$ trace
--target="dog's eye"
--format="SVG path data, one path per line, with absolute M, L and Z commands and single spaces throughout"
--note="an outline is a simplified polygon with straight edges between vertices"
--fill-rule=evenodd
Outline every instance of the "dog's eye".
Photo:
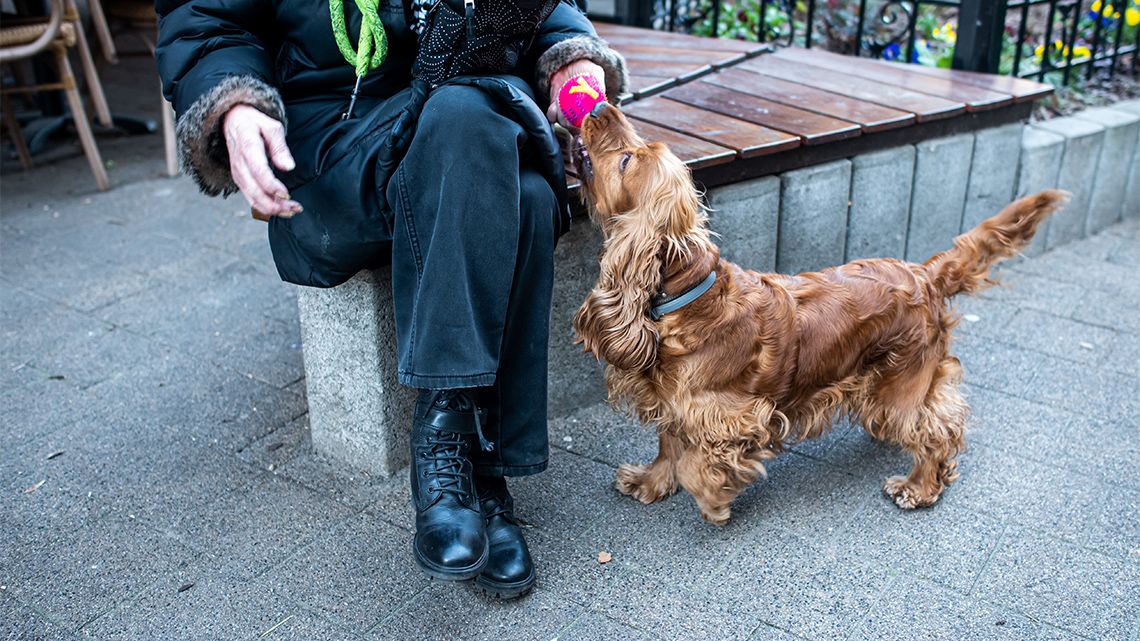
M 624 152 L 619 164 L 619 173 L 624 174 L 629 163 L 633 155 L 631 152 Z

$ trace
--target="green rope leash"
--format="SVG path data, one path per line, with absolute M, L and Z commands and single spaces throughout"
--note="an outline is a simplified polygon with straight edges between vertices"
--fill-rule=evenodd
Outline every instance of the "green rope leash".
M 344 12 L 344 0 L 329 0 L 330 13 L 334 38 L 344 58 L 354 69 L 357 77 L 348 108 L 341 119 L 349 118 L 356 101 L 362 79 L 370 71 L 380 66 L 386 58 L 388 51 L 388 44 L 385 30 L 378 14 L 378 0 L 354 0 L 362 16 L 362 21 L 356 50 L 354 50 L 349 40 Z

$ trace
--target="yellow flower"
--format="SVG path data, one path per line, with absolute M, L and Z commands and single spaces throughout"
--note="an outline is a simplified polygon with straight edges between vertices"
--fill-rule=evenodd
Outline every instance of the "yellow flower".
M 1095 0 L 1091 6 L 1090 10 L 1095 13 L 1100 11 L 1102 4 L 1101 0 Z
M 1091 57 L 1091 52 L 1089 48 L 1085 46 L 1076 46 L 1073 51 L 1076 57 Z
M 1128 25 L 1134 27 L 1140 24 L 1140 10 L 1133 8 L 1128 8 L 1125 13 L 1125 20 Z M 1140 4 L 1140 0 L 1136 1 Z
M 1043 56 L 1045 48 L 1044 45 L 1039 45 L 1034 49 L 1034 54 L 1037 58 L 1041 58 Z

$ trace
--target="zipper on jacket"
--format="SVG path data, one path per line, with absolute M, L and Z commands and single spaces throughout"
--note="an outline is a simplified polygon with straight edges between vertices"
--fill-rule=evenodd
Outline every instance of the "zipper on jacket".
M 467 40 L 469 42 L 475 39 L 474 10 L 475 12 L 475 0 L 464 0 Z

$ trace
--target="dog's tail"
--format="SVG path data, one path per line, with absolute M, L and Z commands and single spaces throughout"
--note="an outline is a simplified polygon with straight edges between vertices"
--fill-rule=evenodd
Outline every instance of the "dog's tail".
M 989 277 L 989 269 L 999 262 L 1017 254 L 1029 243 L 1041 222 L 1067 202 L 1070 194 L 1060 190 L 1048 190 L 1013 202 L 996 215 L 984 221 L 970 231 L 957 237 L 952 249 L 935 255 L 925 263 L 926 270 L 937 291 L 948 297 L 964 292 L 971 293 L 995 284 Z

